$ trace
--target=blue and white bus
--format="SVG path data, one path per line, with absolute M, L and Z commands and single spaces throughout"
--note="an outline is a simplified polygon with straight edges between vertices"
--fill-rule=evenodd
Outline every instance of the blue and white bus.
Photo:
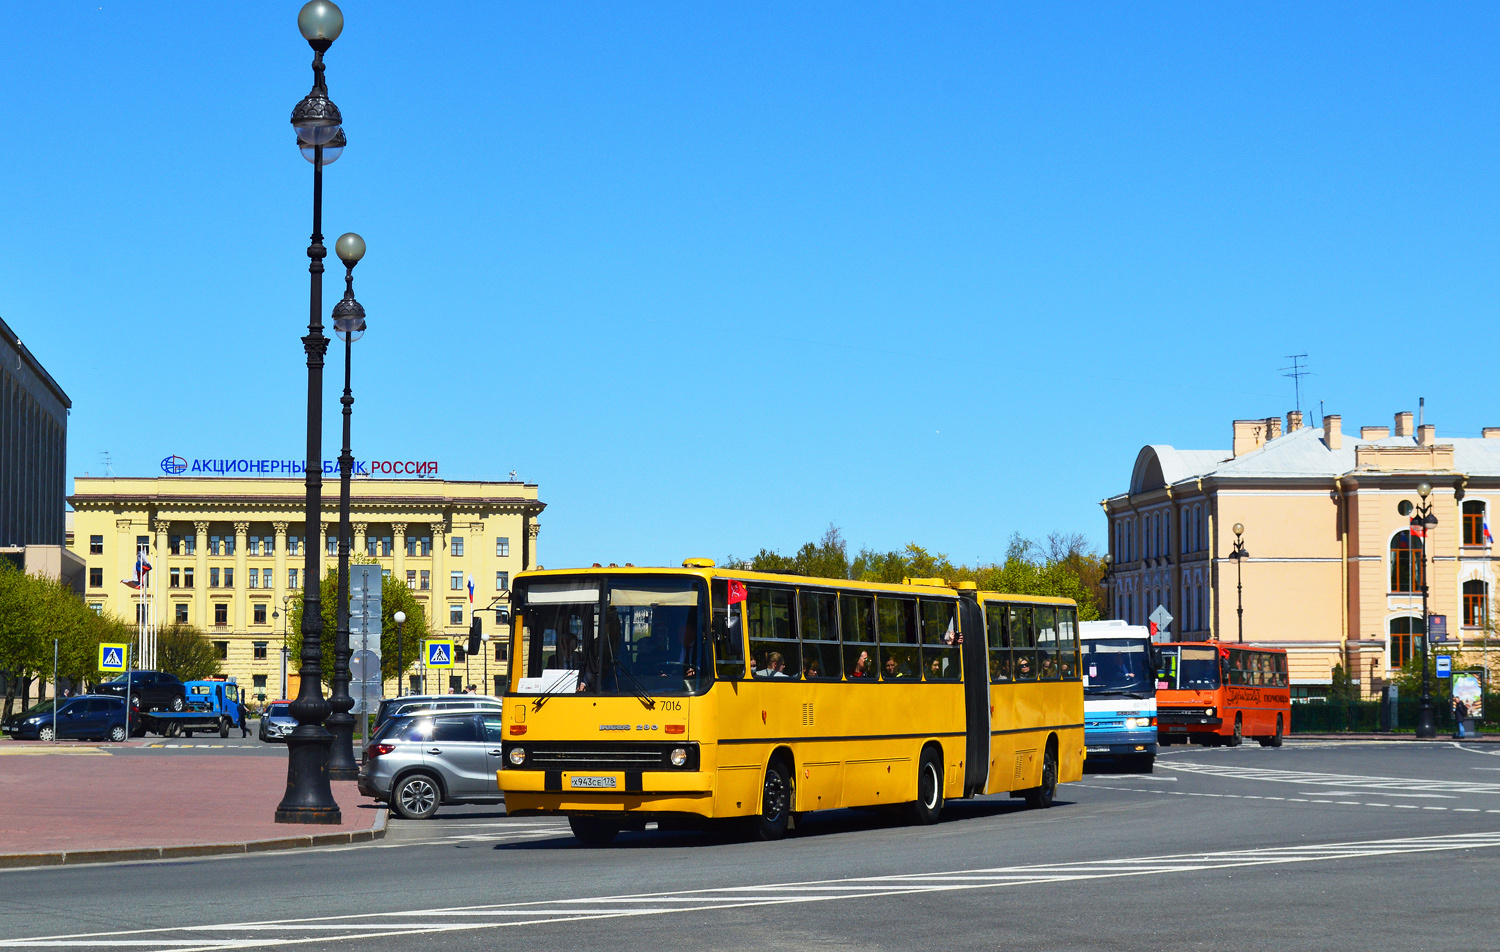
M 1152 772 L 1158 744 L 1155 687 L 1154 650 L 1147 627 L 1130 625 L 1122 620 L 1080 622 L 1079 629 L 1084 696 L 1085 742 L 1088 762 L 1112 761 L 1128 769 L 1145 773 Z

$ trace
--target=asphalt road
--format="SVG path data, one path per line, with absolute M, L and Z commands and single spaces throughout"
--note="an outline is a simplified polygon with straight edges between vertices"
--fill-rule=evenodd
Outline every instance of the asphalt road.
M 751 843 L 720 835 L 654 832 L 624 835 L 610 850 L 580 849 L 557 820 L 506 817 L 499 807 L 446 808 L 426 824 L 394 821 L 386 841 L 342 848 L 162 863 L 0 872 L 0 947 L 198 950 L 291 942 L 305 948 L 490 950 L 497 944 L 564 950 L 595 947 L 685 949 L 1481 949 L 1499 944 L 1493 886 L 1500 868 L 1500 751 L 1489 745 L 1289 742 L 1283 749 L 1171 749 L 1151 776 L 1101 773 L 1064 787 L 1053 810 L 1030 811 L 1016 801 L 989 798 L 951 804 L 939 825 L 914 829 L 848 810 L 808 817 L 793 837 L 778 843 Z

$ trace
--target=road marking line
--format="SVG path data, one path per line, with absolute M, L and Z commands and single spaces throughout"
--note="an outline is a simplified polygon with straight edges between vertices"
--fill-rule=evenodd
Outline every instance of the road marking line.
M 1175 762 L 1162 764 L 1163 769 L 1230 779 L 1291 783 L 1302 785 L 1344 788 L 1344 792 L 1377 791 L 1393 796 L 1409 796 L 1453 794 L 1485 794 L 1500 795 L 1500 783 L 1470 782 L 1376 776 L 1353 775 L 1189 762 Z
M 1081 862 L 750 885 L 642 894 L 365 913 L 330 916 L 0 939 L 0 948 L 149 947 L 210 952 L 227 949 L 411 936 L 593 920 L 838 900 L 871 899 L 963 890 L 1006 888 L 1038 884 L 1277 865 L 1393 855 L 1500 847 L 1500 832 L 1490 832 L 1129 858 L 1113 862 Z M 463 921 L 437 921 L 442 916 Z

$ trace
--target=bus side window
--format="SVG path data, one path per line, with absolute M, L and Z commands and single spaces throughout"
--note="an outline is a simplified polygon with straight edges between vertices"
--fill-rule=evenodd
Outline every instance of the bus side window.
M 1012 679 L 1012 664 L 1010 644 L 1006 626 L 1007 610 L 1005 605 L 993 602 L 985 604 L 985 613 L 990 661 L 990 679 L 992 683 L 1009 683 Z
M 834 593 L 799 591 L 800 624 L 802 640 L 803 677 L 818 680 L 838 680 L 841 676 L 841 672 L 837 617 L 837 601 Z
M 750 647 L 753 673 L 756 678 L 775 680 L 799 679 L 801 674 L 801 656 L 796 627 L 796 614 L 793 590 L 748 587 L 747 607 L 749 620 Z
M 1276 684 L 1280 687 L 1288 687 L 1289 683 L 1287 662 L 1288 660 L 1287 655 L 1279 653 L 1275 655 L 1276 673 Z
M 961 679 L 961 666 L 959 642 L 956 624 L 956 604 L 947 600 L 924 599 L 919 600 L 919 611 L 921 623 L 922 659 L 924 677 L 931 681 L 955 681 Z
M 914 680 L 920 678 L 915 611 L 915 602 L 911 600 L 879 597 L 877 601 L 877 626 L 880 648 L 881 678 L 888 681 Z
M 1032 619 L 1032 610 L 1030 606 L 1010 605 L 1008 609 L 1007 629 L 1011 637 L 1014 673 L 1015 681 L 1032 681 L 1036 679 L 1037 662 L 1035 656 L 1033 635 L 1031 627 Z
M 875 683 L 879 676 L 878 661 L 874 627 L 874 597 L 865 595 L 853 595 L 845 593 L 839 595 L 844 672 L 847 679 L 864 683 Z
M 1057 655 L 1056 610 L 1050 606 L 1040 606 L 1033 609 L 1036 637 L 1037 654 L 1039 663 L 1038 680 L 1054 680 L 1058 677 L 1059 661 Z
M 729 680 L 738 680 L 744 678 L 744 601 L 728 606 L 727 601 L 728 579 L 715 579 L 712 583 L 712 632 L 715 662 L 715 673 L 718 678 Z
M 1065 679 L 1077 678 L 1079 671 L 1079 645 L 1077 637 L 1076 616 L 1076 609 L 1068 608 L 1059 608 L 1057 612 L 1058 644 L 1059 656 L 1061 660 L 1061 677 Z

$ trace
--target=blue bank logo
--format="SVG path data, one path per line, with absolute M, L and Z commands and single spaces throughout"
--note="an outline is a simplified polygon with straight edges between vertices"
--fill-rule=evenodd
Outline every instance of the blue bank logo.
M 187 470 L 189 464 L 183 457 L 172 455 L 164 458 L 161 462 L 161 467 L 164 473 L 171 475 L 181 474 Z

